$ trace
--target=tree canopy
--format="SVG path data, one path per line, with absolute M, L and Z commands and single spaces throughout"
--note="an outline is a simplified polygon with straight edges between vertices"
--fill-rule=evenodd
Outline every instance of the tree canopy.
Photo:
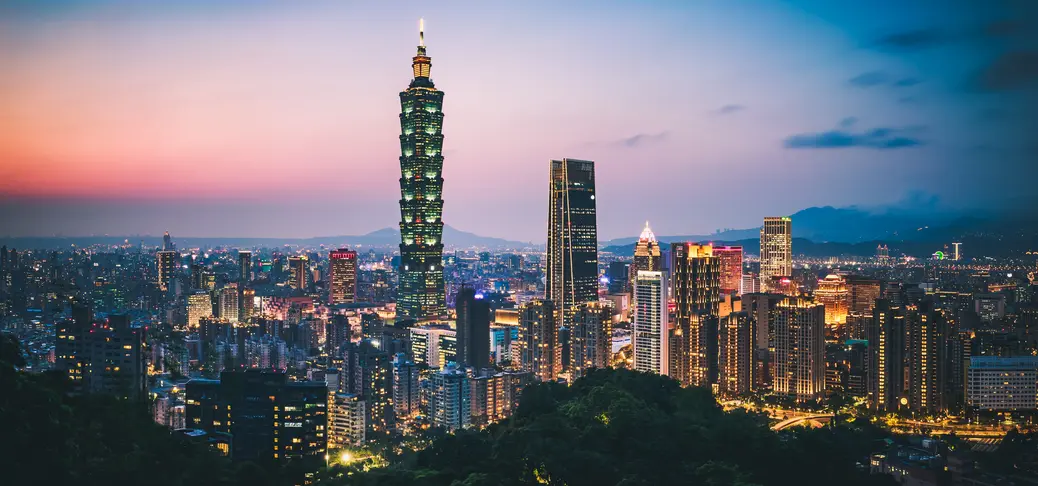
M 706 388 L 681 388 L 674 379 L 626 370 L 595 370 L 569 387 L 547 382 L 527 387 L 514 417 L 480 431 L 462 431 L 440 439 L 418 454 L 415 463 L 355 474 L 342 480 L 344 484 L 371 486 L 419 485 L 465 486 L 543 484 L 577 486 L 590 485 L 644 486 L 658 484 L 743 485 L 856 485 L 893 484 L 888 476 L 871 476 L 856 464 L 865 460 L 876 439 L 875 432 L 843 426 L 775 433 L 769 429 L 766 417 L 741 411 L 725 412 Z

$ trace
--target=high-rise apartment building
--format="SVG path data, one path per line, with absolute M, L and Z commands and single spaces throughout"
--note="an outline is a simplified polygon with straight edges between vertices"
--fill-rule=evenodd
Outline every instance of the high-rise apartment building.
M 750 393 L 755 389 L 756 381 L 755 377 L 756 365 L 756 337 L 755 320 L 749 312 L 737 311 L 719 318 L 719 356 L 720 378 L 718 383 L 720 391 L 728 396 L 740 396 Z
M 243 286 L 252 281 L 253 277 L 253 271 L 252 252 L 247 250 L 239 250 L 238 254 L 239 276 L 239 283 Z
M 490 307 L 488 302 L 484 300 L 483 295 L 476 292 L 472 287 L 463 286 L 457 293 L 455 301 L 456 313 L 457 361 L 460 368 L 471 367 L 478 369 L 489 366 L 490 326 Z
M 793 397 L 798 401 L 808 401 L 820 396 L 825 386 L 824 336 L 825 316 L 824 306 L 806 299 L 796 298 L 787 298 L 777 304 L 775 315 L 775 360 L 774 389 L 777 394 Z
M 713 249 L 714 255 L 719 259 L 719 274 L 720 290 L 721 294 L 730 294 L 741 295 L 743 291 L 742 287 L 743 269 L 743 248 L 740 246 L 715 246 Z
M 518 341 L 521 369 L 532 374 L 533 378 L 539 381 L 554 381 L 558 373 L 555 367 L 555 335 L 556 311 L 553 302 L 549 300 L 535 300 L 521 305 L 519 311 L 519 320 Z
M 245 371 L 222 372 L 219 380 L 190 380 L 186 386 L 186 421 L 189 428 L 231 434 L 231 457 L 236 461 L 268 462 L 273 461 L 290 461 L 302 471 L 315 472 L 325 465 L 328 420 L 327 411 L 329 392 L 325 383 L 316 381 L 290 382 L 284 372 L 250 369 Z
M 76 305 L 73 309 L 72 318 L 57 322 L 55 326 L 55 369 L 68 377 L 73 390 L 83 393 L 105 393 L 127 398 L 143 398 L 146 384 L 143 348 L 144 344 L 144 329 L 132 328 L 127 315 L 114 315 L 103 321 L 95 321 L 91 310 L 87 307 Z
M 442 258 L 443 248 L 442 234 L 443 184 L 443 92 L 437 89 L 430 77 L 431 59 L 427 54 L 424 42 L 424 31 L 420 30 L 420 42 L 412 62 L 413 78 L 408 88 L 400 93 L 401 109 L 400 203 L 401 215 L 400 230 L 401 234 L 397 317 L 422 321 L 440 318 L 446 315 L 446 305 Z
M 328 415 L 328 422 L 327 431 L 328 443 L 327 447 L 329 451 L 340 450 L 364 445 L 366 437 L 366 427 L 365 420 L 366 416 L 365 403 L 358 395 L 333 392 L 329 394 L 327 411 Z
M 416 363 L 425 364 L 431 368 L 442 368 L 449 362 L 453 362 L 457 360 L 456 347 L 457 339 L 455 330 L 450 329 L 443 325 L 427 325 L 409 328 L 409 334 L 412 358 Z
M 850 294 L 845 280 L 842 276 L 831 274 L 818 281 L 817 288 L 814 295 L 816 301 L 825 306 L 826 324 L 830 326 L 840 326 L 846 323 L 850 301 Z
M 600 301 L 583 304 L 579 307 L 573 318 L 571 334 L 571 354 L 572 362 L 570 367 L 573 379 L 583 376 L 585 370 L 592 368 L 604 368 L 609 366 L 611 357 L 612 333 L 612 320 L 613 308 L 608 301 Z
M 171 250 L 163 250 L 157 252 L 156 256 L 157 260 L 157 284 L 162 292 L 166 292 L 172 287 L 173 283 L 176 278 L 178 273 L 179 261 L 180 256 L 178 252 Z
M 358 343 L 351 343 L 345 346 L 344 361 L 344 392 L 360 396 L 365 402 L 366 412 L 365 424 L 367 428 L 366 436 L 373 437 L 390 433 L 395 430 L 396 422 L 393 403 L 393 370 L 389 355 L 378 349 L 368 340 L 363 340 Z
M 289 267 L 290 273 L 289 286 L 294 289 L 307 291 L 310 282 L 309 269 L 309 258 L 304 255 L 300 256 L 293 256 L 288 258 Z
M 880 411 L 893 412 L 899 409 L 901 400 L 904 396 L 906 388 L 905 377 L 905 337 L 906 332 L 904 315 L 887 299 L 877 299 L 873 311 L 872 321 L 868 331 L 868 338 L 870 354 L 869 365 L 869 400 L 872 408 Z
M 661 271 L 662 266 L 661 257 L 661 249 L 656 237 L 650 228 L 648 220 L 645 227 L 641 233 L 636 244 L 632 262 L 628 269 L 629 282 L 628 287 L 628 292 L 633 292 L 634 284 L 637 276 L 637 272 L 641 270 L 652 271 Z
M 905 318 L 906 336 L 906 357 L 908 376 L 907 388 L 909 401 L 908 405 L 912 411 L 932 415 L 946 410 L 945 396 L 947 371 L 946 367 L 947 349 L 945 332 L 947 325 L 941 312 L 935 310 L 929 302 L 924 302 L 919 305 L 908 306 Z
M 421 397 L 420 393 L 419 376 L 420 371 L 417 365 L 406 357 L 406 353 L 397 353 L 393 359 L 393 402 L 394 412 L 397 420 L 406 422 L 420 413 Z
M 354 303 L 357 299 L 357 252 L 340 247 L 340 249 L 329 252 L 329 303 L 333 305 L 345 303 Z
M 196 290 L 191 294 L 187 296 L 187 324 L 190 329 L 197 329 L 202 318 L 213 316 L 213 305 L 211 296 L 203 290 Z
M 791 223 L 791 217 L 766 217 L 760 233 L 760 275 L 761 287 L 763 291 L 769 291 L 773 277 L 788 277 L 792 275 L 792 261 L 791 244 L 792 240 Z
M 671 376 L 686 385 L 705 386 L 712 384 L 717 371 L 717 338 L 716 329 L 720 298 L 719 263 L 711 245 L 700 245 L 689 243 L 673 243 L 671 247 L 671 271 L 673 276 L 670 283 L 670 295 L 675 305 L 674 341 L 675 349 L 671 350 L 676 364 L 671 371 Z
M 445 369 L 430 374 L 426 400 L 429 416 L 433 425 L 451 432 L 471 426 L 471 398 L 470 381 L 465 372 L 450 364 Z
M 775 334 L 775 314 L 778 304 L 786 297 L 779 294 L 755 293 L 745 293 L 742 297 L 742 309 L 748 312 L 755 322 L 756 332 L 756 348 L 757 370 L 755 376 L 758 386 L 764 386 L 772 383 L 774 374 Z
M 562 361 L 562 351 L 568 348 L 568 343 L 559 342 L 558 332 L 560 328 L 569 326 L 573 314 L 580 304 L 597 301 L 598 277 L 596 195 L 594 163 L 590 161 L 564 159 L 550 161 L 550 177 L 545 299 L 552 301 L 557 311 L 555 330 L 556 352 L 554 368 L 559 372 L 566 371 L 569 364 Z
M 634 368 L 639 371 L 657 373 L 665 376 L 669 375 L 669 363 L 670 353 L 669 349 L 668 290 L 666 274 L 660 271 L 639 270 L 634 284 L 634 317 L 632 325 L 632 339 L 634 358 Z

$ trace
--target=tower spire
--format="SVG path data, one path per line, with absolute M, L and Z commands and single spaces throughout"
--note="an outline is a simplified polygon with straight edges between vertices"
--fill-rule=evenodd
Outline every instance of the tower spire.
M 420 18 L 419 27 L 419 38 L 420 40 L 419 44 L 420 48 L 425 46 L 424 41 L 424 18 Z

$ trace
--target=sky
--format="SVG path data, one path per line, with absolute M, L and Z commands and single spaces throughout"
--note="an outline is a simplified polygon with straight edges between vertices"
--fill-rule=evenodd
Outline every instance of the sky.
M 399 92 L 408 85 L 420 18 L 424 18 L 433 80 L 444 93 L 444 222 L 464 231 L 525 241 L 545 239 L 549 159 L 566 157 L 595 160 L 600 239 L 637 235 L 647 219 L 657 234 L 704 234 L 718 229 L 757 227 L 764 216 L 789 214 L 811 206 L 891 207 L 925 198 L 946 210 L 995 209 L 1038 193 L 1038 2 L 1027 1 L 655 1 L 391 2 L 305 1 L 5 1 L 0 9 L 0 236 L 142 235 L 292 237 L 361 234 L 399 224 Z

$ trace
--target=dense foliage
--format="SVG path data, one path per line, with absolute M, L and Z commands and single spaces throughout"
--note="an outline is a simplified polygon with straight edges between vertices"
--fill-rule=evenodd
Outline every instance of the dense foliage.
M 235 466 L 203 444 L 195 444 L 171 435 L 167 429 L 156 424 L 149 418 L 147 404 L 100 395 L 68 396 L 64 378 L 50 373 L 35 374 L 20 372 L 15 368 L 24 364 L 17 340 L 0 332 L 0 434 L 3 438 L 4 450 L 0 457 L 0 484 L 113 485 L 203 486 L 216 485 L 273 485 L 276 481 L 255 464 Z
M 879 436 L 876 431 L 848 426 L 777 433 L 770 431 L 765 417 L 743 412 L 724 413 L 707 389 L 682 388 L 673 380 L 655 375 L 622 370 L 595 370 L 569 387 L 546 382 L 526 388 L 517 413 L 509 420 L 480 431 L 463 431 L 439 440 L 418 455 L 415 463 L 355 474 L 345 480 L 349 484 L 369 486 L 410 485 L 475 486 L 545 484 L 574 486 L 679 484 L 724 485 L 841 485 L 892 484 L 888 476 L 870 476 L 855 464 L 864 462 Z

